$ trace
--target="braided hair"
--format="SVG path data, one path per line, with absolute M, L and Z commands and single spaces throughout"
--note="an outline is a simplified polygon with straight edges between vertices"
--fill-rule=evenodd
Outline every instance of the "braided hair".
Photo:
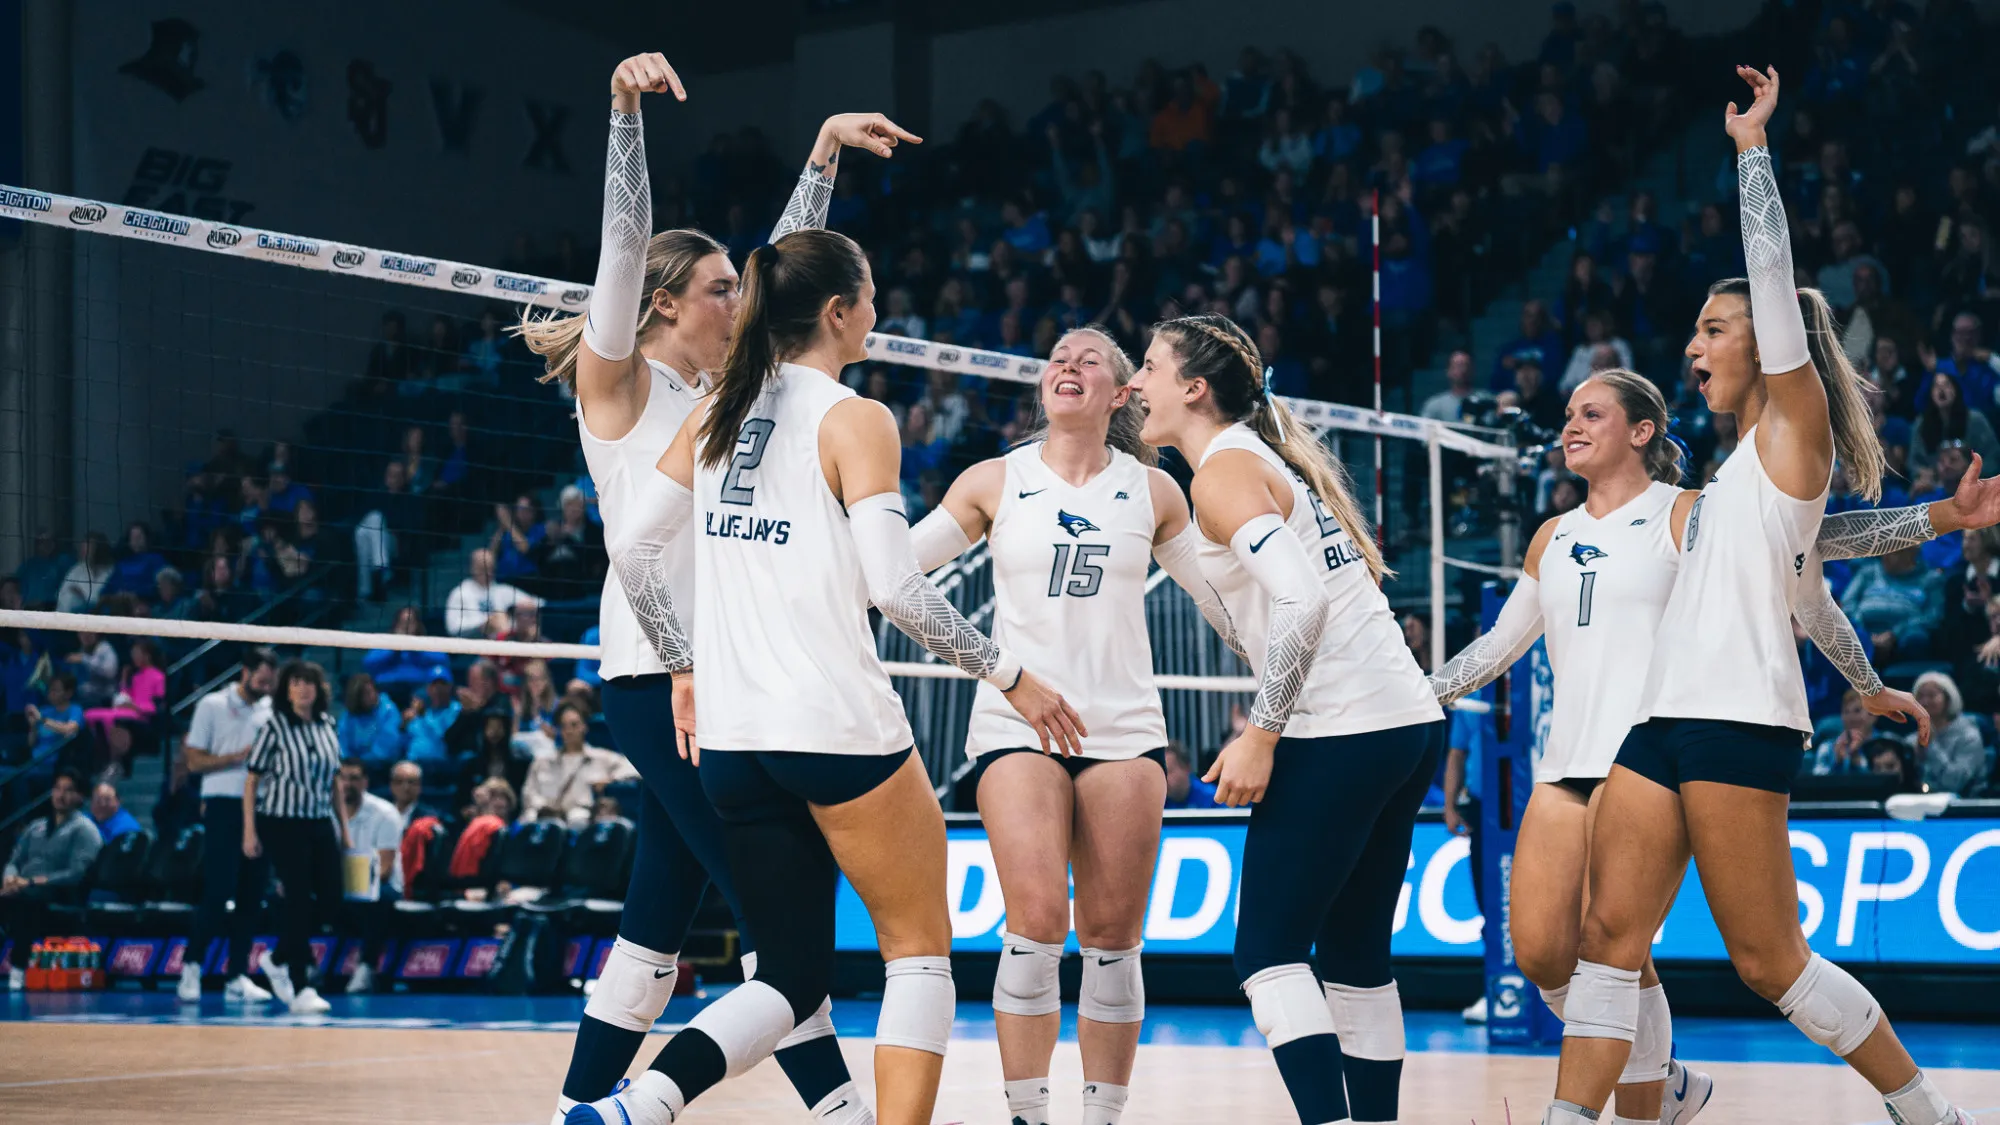
M 1246 423 L 1302 480 L 1362 553 L 1371 574 L 1378 582 L 1394 574 L 1386 566 L 1372 529 L 1356 502 L 1346 470 L 1327 447 L 1269 392 L 1266 370 L 1254 341 L 1235 321 L 1221 315 L 1208 314 L 1171 319 L 1155 326 L 1155 335 L 1166 340 L 1179 363 L 1182 382 L 1203 379 L 1208 383 L 1211 402 L 1225 421 Z

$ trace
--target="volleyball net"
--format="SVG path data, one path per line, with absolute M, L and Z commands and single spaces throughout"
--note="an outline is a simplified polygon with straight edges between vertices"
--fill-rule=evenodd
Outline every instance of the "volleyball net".
M 181 709 L 233 672 L 241 643 L 304 652 L 340 681 L 363 669 L 410 668 L 429 658 L 496 660 L 513 678 L 527 662 L 543 662 L 556 686 L 594 676 L 596 606 L 606 567 L 591 485 L 576 439 L 572 403 L 506 329 L 528 308 L 581 313 L 594 257 L 559 239 L 546 257 L 520 247 L 500 268 L 3 185 L 0 192 L 0 572 L 18 576 L 0 603 L 0 623 L 36 685 L 71 667 L 79 639 L 149 637 L 170 673 L 169 705 Z M 1449 607 L 1476 604 L 1481 571 L 1503 568 L 1497 537 L 1521 456 L 1502 436 L 1354 406 L 1287 398 L 1287 406 L 1336 450 L 1381 516 L 1393 604 L 1427 623 L 1431 650 L 1441 662 Z M 1025 340 L 1002 351 L 966 345 L 878 332 L 845 380 L 895 409 L 905 440 L 904 488 L 913 510 L 935 505 L 956 471 L 1007 448 L 1030 419 L 1043 364 Z M 1255 685 L 1179 590 L 1156 573 L 1147 595 L 1154 656 L 1173 734 L 1198 750 L 1219 744 Z M 974 685 L 884 625 L 879 643 L 932 756 L 957 754 Z M 992 585 L 983 544 L 932 577 L 978 626 L 992 627 Z

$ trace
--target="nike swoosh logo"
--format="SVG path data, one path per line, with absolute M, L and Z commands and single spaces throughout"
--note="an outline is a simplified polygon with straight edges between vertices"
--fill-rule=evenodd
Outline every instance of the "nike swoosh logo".
M 1030 491 L 1018 491 L 1018 498 L 1026 498 L 1046 492 L 1047 488 Z
M 661 979 L 670 975 L 675 971 L 674 969 L 660 970 L 655 969 L 653 973 L 654 979 Z
M 1098 963 L 1101 967 L 1120 962 L 1125 958 L 1120 957 L 1118 958 L 1100 958 Z
M 827 1116 L 829 1116 L 843 1108 L 849 1104 L 848 1100 L 843 1099 L 843 1101 L 829 1110 Z
M 1034 951 L 1010 947 L 1007 951 L 1010 955 L 1018 956 L 1021 955 L 1031 955 Z
M 1274 529 L 1255 542 L 1250 545 L 1249 549 L 1252 554 L 1258 552 L 1262 545 L 1284 528 Z
M 1683 1066 L 1679 1087 L 1674 1096 L 1676 1100 L 1680 1100 L 1684 1099 L 1686 1094 L 1689 1080 L 1689 1071 Z

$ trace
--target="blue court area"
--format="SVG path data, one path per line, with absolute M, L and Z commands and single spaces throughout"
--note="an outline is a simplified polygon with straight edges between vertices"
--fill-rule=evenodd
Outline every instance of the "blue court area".
M 199 1006 L 180 1004 L 171 992 L 118 991 L 95 993 L 0 993 L 0 1022 L 17 1022 L 380 1029 L 566 1032 L 573 1030 L 584 1001 L 579 997 L 506 997 L 442 994 L 328 996 L 334 1008 L 326 1017 L 295 1017 L 276 1005 L 226 1005 L 219 993 L 209 993 Z M 1677 1055 L 1701 1062 L 1840 1064 L 1776 1016 L 1768 1019 L 1688 1018 L 1675 1020 Z M 1246 1007 L 1222 1005 L 1150 1005 L 1141 1041 L 1148 1045 L 1265 1048 Z M 1896 1027 L 1903 1042 L 1924 1066 L 2000 1070 L 2000 1025 L 1901 1022 Z M 1555 1055 L 1556 1047 L 1489 1048 L 1484 1028 L 1465 1024 L 1456 1013 L 1415 1011 L 1405 1014 L 1409 1047 L 1412 1052 Z M 861 1040 L 873 1035 L 878 1005 L 873 1000 L 835 1000 L 832 1013 L 840 1035 Z M 993 1040 L 992 1010 L 984 1001 L 959 1004 L 953 1030 L 955 1040 Z M 676 997 L 660 1030 L 669 1032 L 728 990 L 717 987 L 698 997 Z M 1063 1040 L 1075 1042 L 1074 1010 L 1065 1009 Z

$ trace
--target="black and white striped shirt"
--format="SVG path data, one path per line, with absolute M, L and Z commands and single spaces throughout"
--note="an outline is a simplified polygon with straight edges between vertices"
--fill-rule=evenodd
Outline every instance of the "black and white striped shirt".
M 326 818 L 333 815 L 332 790 L 342 756 L 332 716 L 304 722 L 288 710 L 276 709 L 263 727 L 246 763 L 247 770 L 258 777 L 255 811 L 261 815 L 294 818 Z

